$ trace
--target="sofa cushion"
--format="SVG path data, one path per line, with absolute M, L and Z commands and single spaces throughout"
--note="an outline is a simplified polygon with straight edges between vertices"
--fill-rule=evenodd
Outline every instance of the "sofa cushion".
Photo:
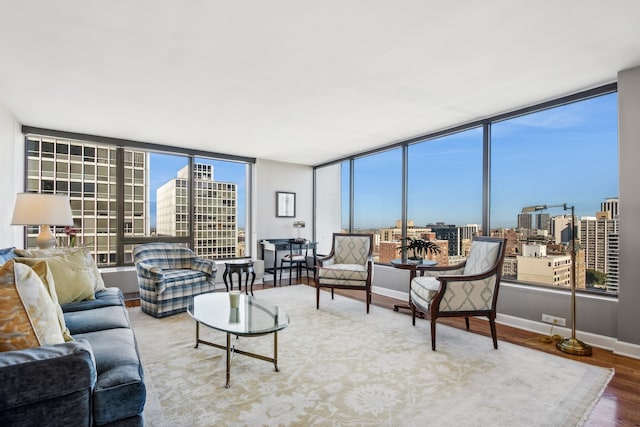
M 84 333 L 116 328 L 130 328 L 130 322 L 125 307 L 121 306 L 109 306 L 107 307 L 102 307 L 89 310 L 76 311 L 64 313 L 66 323 L 70 331 L 73 336 Z
M 64 313 L 68 312 L 86 310 L 90 310 L 96 308 L 112 306 L 124 306 L 125 304 L 123 295 L 120 289 L 116 287 L 109 287 L 102 291 L 97 292 L 93 295 L 95 299 L 72 302 L 61 306 Z
M 0 268 L 0 318 L 3 322 L 0 326 L 0 351 L 19 350 L 49 344 L 63 343 L 64 339 L 54 304 L 44 285 L 36 273 L 28 266 L 10 260 Z
M 58 247 L 57 248 L 43 249 L 27 249 L 29 250 L 16 249 L 16 253 L 20 256 L 38 258 L 45 258 L 55 256 L 75 256 L 80 255 L 83 263 L 95 292 L 101 291 L 105 289 L 105 285 L 101 274 L 88 247 L 74 247 L 70 248 Z
M 133 331 L 125 328 L 117 328 L 74 335 L 75 340 L 86 339 L 90 343 L 95 358 L 97 374 L 97 380 L 93 395 L 93 405 L 94 423 L 99 425 L 134 416 L 142 413 L 146 398 L 146 391 L 143 379 L 143 372 Z

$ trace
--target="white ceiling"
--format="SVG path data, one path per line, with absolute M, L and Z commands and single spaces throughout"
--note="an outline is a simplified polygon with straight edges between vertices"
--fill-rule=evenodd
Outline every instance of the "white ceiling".
M 615 81 L 618 71 L 640 65 L 640 0 L 459 0 L 455 1 L 407 0 L 197 0 L 40 0 L 0 0 L 0 101 L 25 125 L 312 165 Z

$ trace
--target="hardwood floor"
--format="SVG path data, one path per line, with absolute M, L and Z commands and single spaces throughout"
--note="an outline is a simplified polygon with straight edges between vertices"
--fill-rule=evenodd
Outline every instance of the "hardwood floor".
M 564 353 L 557 350 L 554 343 L 544 343 L 539 340 L 540 335 L 508 326 L 497 324 L 498 339 L 537 350 L 586 363 L 603 367 L 614 368 L 615 374 L 595 406 L 587 421 L 584 425 L 588 427 L 629 426 L 640 426 L 640 360 L 630 358 L 614 354 L 610 351 L 594 348 L 592 356 L 575 356 Z M 373 293 L 371 304 L 393 310 L 393 306 L 405 302 Z M 489 327 L 486 321 L 471 318 L 470 327 L 471 332 L 478 333 L 490 337 Z M 463 318 L 444 318 L 437 322 L 461 329 L 465 328 Z M 336 290 L 337 294 L 364 301 L 364 295 L 363 291 Z M 272 287 L 273 282 L 267 282 L 263 285 L 255 285 L 254 290 Z M 137 305 L 135 300 L 127 303 L 127 305 Z M 411 312 L 400 310 L 409 316 Z M 425 335 L 425 340 L 431 339 Z

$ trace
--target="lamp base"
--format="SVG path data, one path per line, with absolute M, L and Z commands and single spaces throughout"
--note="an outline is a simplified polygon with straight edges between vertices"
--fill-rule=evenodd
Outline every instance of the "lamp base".
M 566 338 L 556 344 L 556 348 L 561 351 L 570 354 L 582 356 L 588 356 L 592 355 L 592 347 L 574 338 Z
M 52 233 L 49 225 L 40 225 L 40 232 L 36 239 L 36 246 L 40 249 L 48 249 L 56 247 L 56 241 L 55 237 Z

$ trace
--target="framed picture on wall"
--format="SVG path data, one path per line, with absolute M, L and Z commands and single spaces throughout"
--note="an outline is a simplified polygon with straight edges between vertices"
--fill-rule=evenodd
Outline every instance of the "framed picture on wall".
M 296 194 L 291 192 L 276 192 L 276 217 L 295 217 L 295 209 L 296 199 L 295 201 Z

